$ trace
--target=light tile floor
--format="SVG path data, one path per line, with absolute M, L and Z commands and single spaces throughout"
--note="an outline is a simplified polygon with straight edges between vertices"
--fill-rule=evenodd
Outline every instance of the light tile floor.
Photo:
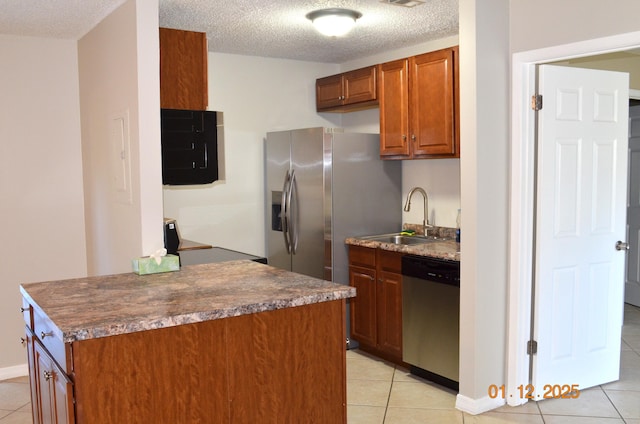
M 516 408 L 506 406 L 490 412 L 474 416 L 455 410 L 456 393 L 409 374 L 407 370 L 356 350 L 347 351 L 347 380 L 348 424 L 504 424 L 511 423 L 534 424 L 640 424 L 640 308 L 625 305 L 625 319 L 621 357 L 621 377 L 619 381 L 583 391 L 577 400 L 552 399 L 539 402 L 531 402 Z M 0 424 L 32 424 L 29 385 L 26 376 L 0 382 Z
M 504 406 L 496 410 L 475 416 L 467 414 L 455 409 L 456 393 L 409 374 L 407 370 L 356 350 L 347 351 L 347 386 L 348 424 L 421 424 L 425 423 L 444 424 L 502 424 L 511 423 L 536 424 L 640 424 L 640 308 L 625 304 L 625 316 L 621 357 L 621 375 L 619 381 L 582 391 L 578 399 L 551 399 L 538 402 L 531 402 L 519 407 Z

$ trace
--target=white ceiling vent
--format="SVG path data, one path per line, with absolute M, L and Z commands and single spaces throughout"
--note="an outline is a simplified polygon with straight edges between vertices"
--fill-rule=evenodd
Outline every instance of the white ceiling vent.
M 427 0 L 380 0 L 380 2 L 399 6 L 408 7 L 412 7 L 423 4 Z

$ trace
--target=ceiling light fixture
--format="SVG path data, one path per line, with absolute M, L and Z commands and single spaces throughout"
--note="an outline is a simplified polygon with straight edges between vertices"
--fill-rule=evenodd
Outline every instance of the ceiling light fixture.
M 306 15 L 307 19 L 311 20 L 317 30 L 321 33 L 327 36 L 342 36 L 346 34 L 352 29 L 356 21 L 363 15 L 359 12 L 347 9 L 335 8 L 331 8 L 327 9 L 315 10 Z

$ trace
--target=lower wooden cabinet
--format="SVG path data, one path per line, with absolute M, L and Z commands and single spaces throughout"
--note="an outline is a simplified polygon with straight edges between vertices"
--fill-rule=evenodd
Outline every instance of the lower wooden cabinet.
M 25 317 L 34 424 L 74 424 L 221 423 L 256 423 L 267 424 L 308 422 L 346 424 L 346 374 L 345 345 L 346 311 L 345 300 L 341 299 L 227 318 L 91 339 L 64 344 L 64 357 L 50 354 L 51 338 L 43 330 L 45 344 L 37 323 L 32 330 L 29 317 Z
M 377 324 L 376 313 L 376 296 L 377 292 L 376 275 L 375 269 L 366 268 L 355 266 L 350 266 L 349 275 L 350 285 L 356 288 L 357 294 L 356 298 L 351 300 L 351 337 L 356 340 L 363 346 L 368 346 L 375 347 L 377 344 L 377 333 L 376 328 Z
M 401 253 L 352 245 L 349 249 L 349 275 L 350 285 L 357 289 L 357 297 L 351 300 L 351 338 L 359 342 L 361 349 L 396 363 L 402 364 L 402 298 Z
M 26 334 L 28 362 L 30 371 L 30 378 L 33 420 L 35 424 L 75 424 L 73 389 L 72 383 L 64 372 L 59 367 L 42 344 L 38 340 L 34 333 L 27 326 Z

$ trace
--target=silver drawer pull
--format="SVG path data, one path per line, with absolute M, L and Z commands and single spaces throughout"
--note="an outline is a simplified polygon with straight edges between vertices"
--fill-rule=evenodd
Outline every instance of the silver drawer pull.
M 41 333 L 41 339 L 45 340 L 45 337 L 52 337 L 54 333 L 50 332 L 45 333 L 43 330 Z
M 48 381 L 53 377 L 53 373 L 50 371 L 44 371 L 43 375 L 44 375 L 45 380 Z

